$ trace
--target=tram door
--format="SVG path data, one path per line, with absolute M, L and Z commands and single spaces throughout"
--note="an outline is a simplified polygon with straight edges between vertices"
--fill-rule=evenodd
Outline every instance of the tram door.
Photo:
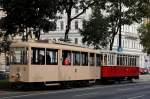
M 63 81 L 74 80 L 75 78 L 75 72 L 74 74 L 75 71 L 73 66 L 71 65 L 73 64 L 72 61 L 72 51 L 68 50 L 61 50 L 60 53 L 60 57 L 61 61 L 60 59 L 59 70 L 59 80 Z

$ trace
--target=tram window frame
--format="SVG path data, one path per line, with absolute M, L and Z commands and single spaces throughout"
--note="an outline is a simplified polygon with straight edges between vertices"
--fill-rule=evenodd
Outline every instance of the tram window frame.
M 95 66 L 95 54 L 94 53 L 90 53 L 89 57 L 90 61 L 89 59 L 89 65 L 91 66 Z
M 31 64 L 34 65 L 45 65 L 45 48 L 43 48 L 31 47 Z
M 102 66 L 107 66 L 108 64 L 108 59 L 107 61 L 108 56 L 109 55 L 104 53 L 102 57 Z
M 45 54 L 46 58 L 46 65 L 58 65 L 58 49 L 54 49 L 46 48 L 46 56 Z
M 96 66 L 102 66 L 102 55 L 100 54 L 96 54 Z
M 62 50 L 62 65 L 67 66 L 71 66 L 72 62 L 72 52 L 68 50 Z
M 116 54 L 113 53 L 112 56 L 112 64 L 113 66 L 116 65 Z
M 13 47 L 12 49 L 11 47 L 10 53 L 11 51 L 10 56 L 10 63 L 13 64 L 18 64 L 16 65 L 20 64 L 18 65 L 22 64 L 20 65 L 25 65 L 29 63 L 28 59 L 29 61 L 29 56 L 28 47 Z M 19 53 L 16 51 L 21 51 Z M 20 53 L 20 57 L 19 55 Z M 18 58 L 18 56 L 19 56 L 19 57 Z
M 120 65 L 120 55 L 118 53 L 117 58 L 117 65 Z
M 80 54 L 80 58 L 81 62 L 80 62 L 82 66 L 88 66 L 88 52 L 81 52 Z
M 81 53 L 78 51 L 74 51 L 72 52 L 73 56 L 73 65 L 78 66 L 80 66 L 81 62 Z
M 135 56 L 135 60 L 136 62 L 135 66 L 138 66 L 139 64 L 139 60 L 138 62 L 139 58 L 138 56 Z
M 132 56 L 132 60 L 130 61 L 132 61 L 132 65 L 130 66 L 136 66 L 136 63 L 135 56 Z
M 124 64 L 123 63 L 124 59 L 123 55 L 120 55 L 120 65 L 123 66 Z
M 129 61 L 129 66 L 132 66 L 132 56 L 129 56 L 129 60 L 128 63 Z
M 124 55 L 124 65 L 127 66 L 128 66 L 127 61 L 127 55 Z

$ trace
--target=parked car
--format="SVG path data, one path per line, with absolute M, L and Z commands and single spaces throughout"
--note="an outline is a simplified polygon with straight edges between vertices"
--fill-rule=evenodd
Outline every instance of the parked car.
M 139 71 L 141 75 L 144 74 L 148 74 L 149 73 L 149 69 L 147 68 L 139 68 Z

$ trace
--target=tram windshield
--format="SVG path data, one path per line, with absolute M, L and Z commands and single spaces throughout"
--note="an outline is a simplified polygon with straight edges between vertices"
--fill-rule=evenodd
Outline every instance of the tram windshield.
M 26 53 L 28 53 L 28 49 L 23 47 L 18 47 L 20 48 L 17 47 L 15 48 L 11 48 L 11 52 L 10 55 L 11 57 L 10 58 L 11 64 L 25 64 L 29 63 L 27 62 L 27 58 L 28 54 Z

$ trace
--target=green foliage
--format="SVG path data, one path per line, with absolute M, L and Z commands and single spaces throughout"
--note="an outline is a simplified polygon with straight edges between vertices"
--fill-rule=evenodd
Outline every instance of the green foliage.
M 0 80 L 0 88 L 3 89 L 10 88 L 11 84 L 8 80 Z
M 149 0 L 98 0 L 100 1 L 93 6 L 98 7 L 99 10 L 103 12 L 98 14 L 103 14 L 103 18 L 106 19 L 108 24 L 109 24 L 108 27 L 103 26 L 108 29 L 108 34 L 105 35 L 108 36 L 109 40 L 107 39 L 105 39 L 107 43 L 109 41 L 110 46 L 110 50 L 112 50 L 113 45 L 115 36 L 118 34 L 119 30 L 121 30 L 121 26 L 126 25 L 130 25 L 135 22 L 139 23 L 143 20 L 142 19 L 146 14 L 145 10 L 149 4 Z M 96 31 L 97 29 L 95 28 L 99 28 L 99 32 L 100 31 L 102 31 L 105 29 L 97 27 L 97 25 L 101 26 L 106 25 L 102 22 L 95 22 L 93 26 L 92 24 L 91 27 L 96 26 L 94 27 L 95 29 L 91 32 L 93 33 L 98 31 Z M 92 41 L 91 42 L 87 39 L 85 39 L 86 37 L 84 39 L 83 41 L 87 40 L 89 46 L 89 42 L 90 43 L 95 46 L 94 43 L 97 43 L 98 40 Z M 88 35 L 91 37 L 93 36 L 89 34 L 88 32 L 86 36 Z M 91 29 L 89 28 L 85 28 L 89 30 L 85 30 L 88 31 Z M 93 35 L 95 37 L 99 35 Z M 94 17 L 98 17 L 100 16 L 96 16 Z M 90 21 L 89 23 L 91 24 Z M 90 27 L 89 25 L 88 27 Z M 102 35 L 101 33 L 100 35 Z M 82 35 L 84 36 L 86 35 Z M 100 30 L 101 29 L 103 30 Z
M 94 8 L 92 15 L 89 21 L 84 21 L 83 29 L 79 31 L 81 32 L 81 34 L 83 37 L 82 41 L 88 45 L 94 45 L 95 48 L 99 48 L 107 46 L 108 42 L 109 42 L 109 38 L 108 25 L 106 18 L 104 18 L 102 14 L 101 13 L 101 12 L 97 6 L 96 8 Z
M 59 9 L 60 12 L 66 11 L 65 12 L 67 15 L 67 21 L 65 34 L 64 39 L 64 41 L 67 41 L 68 39 L 68 35 L 69 33 L 72 20 L 76 19 L 81 15 L 89 8 L 99 1 L 100 0 L 59 0 L 59 6 L 60 4 Z M 77 12 L 75 16 L 73 16 L 71 15 L 73 10 L 73 8 L 80 10 L 78 14 Z
M 6 52 L 10 51 L 10 46 L 11 42 L 6 40 L 2 40 L 4 41 L 0 42 L 0 53 L 8 53 Z
M 4 11 L 6 11 L 7 16 L 2 19 L 1 21 L 0 28 L 1 28 L 6 31 L 5 36 L 12 35 L 16 35 L 16 33 L 20 33 L 20 35 L 23 35 L 23 32 L 26 32 L 26 34 L 28 34 L 27 31 L 24 30 L 27 30 L 29 28 L 33 28 L 34 34 L 37 34 L 42 29 L 46 31 L 50 30 L 55 28 L 55 22 L 53 21 L 49 21 L 50 19 L 54 19 L 57 11 L 57 0 L 4 0 Z
M 148 53 L 149 55 L 150 53 L 150 23 L 146 24 L 142 24 L 138 31 L 140 35 L 140 38 L 141 42 L 140 42 L 143 46 L 144 47 L 144 51 Z

